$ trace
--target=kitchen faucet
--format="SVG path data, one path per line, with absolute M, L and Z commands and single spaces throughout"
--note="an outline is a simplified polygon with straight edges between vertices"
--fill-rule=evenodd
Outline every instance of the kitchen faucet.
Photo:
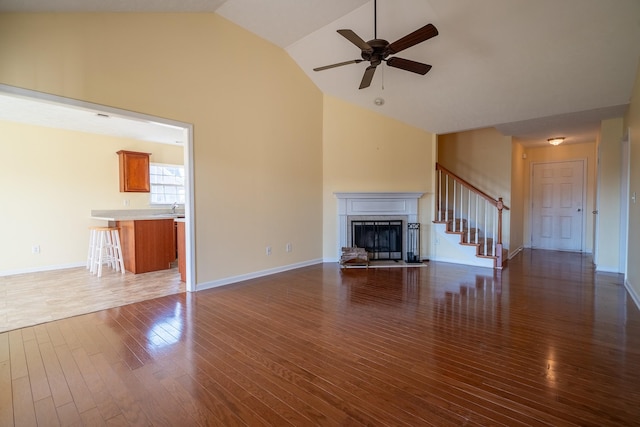
M 177 206 L 178 206 L 178 203 L 176 202 L 175 201 L 172 205 L 171 210 L 173 215 L 174 214 L 175 214 Z

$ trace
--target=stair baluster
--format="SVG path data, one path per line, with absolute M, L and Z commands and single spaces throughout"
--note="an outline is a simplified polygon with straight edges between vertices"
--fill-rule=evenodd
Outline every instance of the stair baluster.
M 475 194 L 476 198 L 475 213 L 475 217 L 476 219 L 480 216 L 478 216 L 479 202 L 479 196 L 476 192 Z M 474 243 L 477 244 L 478 244 L 479 232 L 478 225 L 476 221 L 476 226 L 475 239 Z
M 446 175 L 446 184 L 445 188 L 446 188 L 445 208 L 445 222 L 447 222 L 448 224 L 449 216 L 448 202 L 449 186 L 449 177 L 450 176 Z
M 457 233 L 456 220 L 456 200 L 457 202 L 456 193 L 457 187 L 455 178 L 454 180 L 453 178 L 453 207 L 452 212 L 453 220 L 452 225 L 453 223 L 453 231 Z
M 467 211 L 468 209 L 467 218 L 470 219 L 471 217 L 471 192 L 469 189 L 468 194 L 468 202 Z M 471 242 L 471 227 L 469 222 L 467 225 L 467 242 Z
M 484 227 L 483 229 L 485 230 L 484 245 L 484 250 L 483 252 L 486 256 L 487 254 L 487 244 L 488 242 L 486 237 L 487 223 L 488 217 L 487 210 L 488 206 L 485 202 L 484 217 Z

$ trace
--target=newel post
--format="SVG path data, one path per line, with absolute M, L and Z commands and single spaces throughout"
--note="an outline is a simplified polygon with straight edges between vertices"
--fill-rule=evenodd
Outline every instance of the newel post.
M 496 206 L 498 210 L 498 228 L 497 232 L 498 234 L 497 239 L 497 243 L 502 246 L 502 215 L 504 206 L 503 202 L 503 198 L 499 197 L 498 202 L 497 201 Z
M 442 212 L 441 201 L 441 172 L 437 163 L 436 164 L 436 187 L 435 192 L 436 196 L 435 205 L 435 221 L 442 221 L 441 210 Z
M 498 226 L 497 235 L 496 254 L 497 258 L 496 263 L 498 268 L 503 268 L 503 261 L 502 238 L 502 217 L 504 205 L 502 196 L 497 201 L 496 206 L 498 210 Z

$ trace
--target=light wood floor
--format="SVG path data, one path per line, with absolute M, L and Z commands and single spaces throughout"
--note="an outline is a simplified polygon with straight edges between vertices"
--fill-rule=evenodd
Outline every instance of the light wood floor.
M 129 273 L 123 275 L 105 267 L 101 278 L 92 275 L 84 268 L 76 268 L 0 277 L 0 332 L 109 308 L 185 291 L 185 283 L 181 281 L 177 268 L 136 275 Z
M 93 425 L 348 426 L 372 425 L 559 426 L 640 426 L 640 313 L 625 292 L 619 275 L 594 273 L 590 257 L 578 254 L 527 250 L 516 257 L 502 273 L 435 262 L 426 268 L 353 269 L 342 271 L 334 264 L 317 265 L 194 294 L 181 293 L 0 334 L 0 425 Z

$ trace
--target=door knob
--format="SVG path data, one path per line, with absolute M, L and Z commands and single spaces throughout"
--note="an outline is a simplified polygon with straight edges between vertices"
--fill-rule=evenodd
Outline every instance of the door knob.
M 581 212 L 581 210 L 583 209 L 579 208 L 578 207 L 577 212 Z

